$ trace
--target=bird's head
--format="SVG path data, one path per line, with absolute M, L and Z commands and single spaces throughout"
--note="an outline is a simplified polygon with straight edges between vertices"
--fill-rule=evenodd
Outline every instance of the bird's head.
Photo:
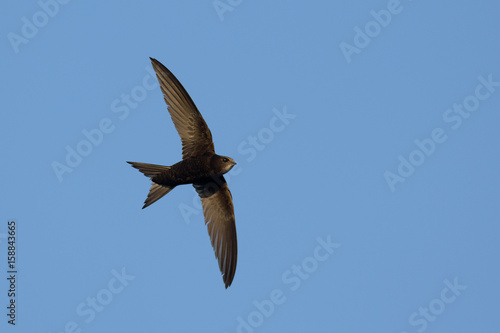
M 216 155 L 213 157 L 212 164 L 213 168 L 217 171 L 215 173 L 224 174 L 228 172 L 233 168 L 236 163 L 232 158 L 226 156 L 222 156 Z

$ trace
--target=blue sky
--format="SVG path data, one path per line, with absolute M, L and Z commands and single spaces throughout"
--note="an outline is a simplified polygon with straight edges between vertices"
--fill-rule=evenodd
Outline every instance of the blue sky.
M 500 138 L 499 3 L 492 1 L 415 1 L 255 2 L 238 0 L 202 1 L 96 2 L 44 0 L 5 4 L 0 16 L 3 120 L 0 124 L 1 165 L 0 246 L 2 253 L 0 330 L 23 332 L 354 332 L 495 332 L 500 292 L 499 250 Z M 233 285 L 226 291 L 214 257 L 196 193 L 191 186 L 180 186 L 149 208 L 141 210 L 150 181 L 124 162 L 133 161 L 170 165 L 180 161 L 182 147 L 153 74 L 149 57 L 157 58 L 177 76 L 192 97 L 212 131 L 217 153 L 233 157 L 238 164 L 227 177 L 234 200 L 239 247 L 238 265 Z M 8 297 L 7 234 L 9 221 L 16 221 L 16 297 Z M 16 302 L 16 329 L 6 321 L 10 298 Z

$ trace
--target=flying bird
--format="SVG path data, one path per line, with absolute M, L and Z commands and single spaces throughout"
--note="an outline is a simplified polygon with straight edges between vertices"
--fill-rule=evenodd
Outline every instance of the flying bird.
M 166 166 L 135 162 L 127 162 L 151 179 L 152 185 L 143 207 L 147 207 L 161 198 L 179 185 L 192 184 L 197 192 L 201 199 L 205 221 L 211 241 L 226 288 L 230 286 L 234 278 L 237 261 L 237 239 L 234 210 L 231 194 L 223 175 L 233 168 L 236 163 L 231 157 L 216 155 L 211 132 L 198 109 L 182 85 L 170 71 L 156 59 L 150 58 L 158 80 L 171 117 L 182 143 L 182 160 L 171 166 Z

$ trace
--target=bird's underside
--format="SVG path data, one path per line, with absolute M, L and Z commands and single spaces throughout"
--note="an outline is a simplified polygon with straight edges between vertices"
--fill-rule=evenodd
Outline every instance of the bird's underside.
M 152 185 L 143 208 L 152 204 L 164 196 L 177 186 L 192 183 L 202 202 L 204 216 L 210 238 L 226 288 L 231 285 L 235 274 L 237 259 L 237 240 L 234 211 L 232 196 L 223 175 L 231 169 L 236 163 L 229 157 L 216 155 L 210 130 L 188 94 L 180 83 L 171 72 L 158 61 L 151 58 L 152 63 L 162 90 L 170 114 L 182 142 L 182 150 L 183 160 L 171 166 L 166 166 L 136 162 L 127 162 L 151 179 Z

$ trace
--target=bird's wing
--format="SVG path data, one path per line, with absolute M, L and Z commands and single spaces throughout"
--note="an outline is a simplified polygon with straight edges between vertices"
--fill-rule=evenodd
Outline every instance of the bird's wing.
M 215 153 L 211 132 L 206 123 L 187 92 L 176 78 L 165 66 L 155 59 L 150 58 L 158 79 L 165 100 L 168 106 L 168 110 L 180 137 L 182 142 L 182 149 L 183 159 L 202 154 L 208 152 Z
M 222 175 L 216 182 L 204 184 L 205 192 L 202 185 L 194 185 L 201 198 L 203 210 L 208 231 L 215 253 L 223 279 L 226 288 L 230 286 L 233 280 L 235 273 L 237 261 L 237 239 L 234 210 L 231 193 Z

